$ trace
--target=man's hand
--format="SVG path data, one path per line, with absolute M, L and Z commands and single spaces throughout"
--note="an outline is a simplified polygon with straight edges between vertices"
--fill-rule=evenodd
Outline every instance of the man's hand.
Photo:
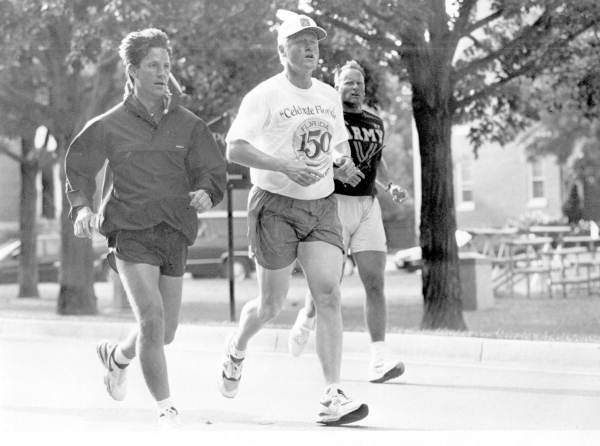
M 203 212 L 208 210 L 212 208 L 213 206 L 212 200 L 206 191 L 201 189 L 195 191 L 189 192 L 190 202 L 190 206 L 194 207 L 198 212 Z
M 339 168 L 334 167 L 333 173 L 334 179 L 350 185 L 353 187 L 356 187 L 364 177 L 364 174 L 359 170 L 355 173 L 350 176 L 348 176 Z
M 349 184 L 354 187 L 364 178 L 364 173 L 359 169 L 355 166 L 351 158 L 347 157 L 343 157 L 336 161 L 337 167 L 334 168 L 334 178 L 345 183 Z
M 74 228 L 74 236 L 82 238 L 91 238 L 94 231 L 98 232 L 99 224 L 99 216 L 93 213 L 91 209 L 87 205 L 78 210 L 77 216 L 73 226 Z
M 408 191 L 400 186 L 399 186 L 395 184 L 391 183 L 388 188 L 388 191 L 392 197 L 393 201 L 397 203 L 401 203 L 402 202 L 408 198 Z
M 317 168 L 321 164 L 317 162 L 306 160 L 303 161 L 299 160 L 287 161 L 286 159 L 285 168 L 281 171 L 293 181 L 303 186 L 309 186 L 320 180 L 323 176 Z

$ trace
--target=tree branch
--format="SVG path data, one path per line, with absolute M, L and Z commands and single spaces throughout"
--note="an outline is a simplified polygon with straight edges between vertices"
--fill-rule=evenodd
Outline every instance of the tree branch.
M 399 46 L 394 42 L 388 38 L 383 36 L 379 33 L 374 34 L 372 35 L 351 25 L 344 21 L 329 15 L 324 14 L 319 16 L 320 19 L 336 27 L 362 38 L 364 40 L 377 45 L 381 48 L 397 51 L 401 55 L 406 54 L 409 49 L 405 43 L 403 45 Z
M 455 108 L 463 108 L 467 105 L 493 92 L 503 85 L 514 79 L 530 72 L 554 50 L 554 48 L 561 48 L 568 43 L 587 30 L 591 25 L 588 26 L 575 31 L 562 39 L 558 39 L 554 42 L 548 45 L 542 55 L 531 60 L 516 70 L 511 72 L 496 83 L 488 85 L 477 92 L 460 100 L 455 102 Z
M 473 45 L 479 48 L 485 49 L 484 45 L 472 35 L 463 36 L 472 41 Z
M 464 108 L 469 104 L 478 100 L 479 99 L 490 95 L 497 90 L 503 85 L 509 82 L 517 77 L 525 74 L 535 68 L 535 62 L 530 62 L 530 63 L 522 67 L 514 72 L 510 75 L 502 78 L 498 81 L 496 83 L 490 84 L 473 94 L 461 100 L 454 102 L 454 108 L 457 109 Z
M 466 36 L 470 34 L 474 31 L 480 28 L 485 26 L 495 20 L 501 17 L 504 12 L 502 8 L 501 8 L 486 17 L 476 22 L 469 26 L 464 28 L 462 36 Z
M 329 23 L 334 26 L 344 30 L 354 35 L 358 36 L 367 41 L 370 41 L 373 37 L 373 36 L 364 31 L 357 28 L 351 25 L 346 22 L 336 18 L 330 15 L 321 15 L 320 18 L 324 21 Z M 385 46 L 389 48 L 396 48 L 395 44 L 387 39 L 386 40 L 387 42 Z
M 538 31 L 541 27 L 550 17 L 550 10 L 546 9 L 533 24 L 523 29 L 523 31 L 510 42 L 498 49 L 481 58 L 474 60 L 455 72 L 456 79 L 460 79 L 470 72 L 476 71 L 480 68 L 484 67 L 495 60 L 503 56 L 508 54 L 515 49 L 522 43 L 529 41 L 531 35 Z
M 382 13 L 366 3 L 362 5 L 363 9 L 369 14 L 382 21 L 387 22 L 396 17 L 397 17 L 397 15 L 393 13 L 387 15 L 383 14 Z
M 468 23 L 471 12 L 473 8 L 477 2 L 477 0 L 464 0 L 460 6 L 458 12 L 458 17 L 454 24 L 453 31 L 455 33 L 459 36 L 459 38 L 463 36 Z
M 464 30 L 468 23 L 469 18 L 473 8 L 477 2 L 477 0 L 464 0 L 461 4 L 458 13 L 458 17 L 451 32 L 449 32 L 449 37 L 446 46 L 447 50 L 445 60 L 446 64 L 450 66 L 460 39 L 463 36 Z

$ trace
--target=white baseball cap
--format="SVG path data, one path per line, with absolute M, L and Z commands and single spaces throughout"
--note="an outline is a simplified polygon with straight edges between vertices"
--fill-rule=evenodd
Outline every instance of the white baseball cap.
M 307 30 L 314 31 L 319 41 L 324 39 L 327 37 L 327 33 L 323 28 L 319 27 L 313 19 L 305 15 L 293 14 L 288 14 L 278 29 L 278 34 L 277 39 L 278 43 L 283 43 L 288 38 L 302 31 Z

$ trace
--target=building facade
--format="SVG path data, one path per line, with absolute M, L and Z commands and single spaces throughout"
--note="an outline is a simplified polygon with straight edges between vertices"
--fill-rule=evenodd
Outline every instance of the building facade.
M 457 223 L 459 228 L 484 227 L 500 227 L 524 221 L 535 220 L 539 223 L 559 221 L 562 217 L 562 207 L 565 197 L 565 188 L 562 177 L 562 170 L 553 155 L 534 159 L 529 158 L 522 144 L 515 142 L 502 146 L 491 142 L 479 148 L 477 159 L 467 138 L 468 126 L 456 126 L 453 130 L 452 142 Z

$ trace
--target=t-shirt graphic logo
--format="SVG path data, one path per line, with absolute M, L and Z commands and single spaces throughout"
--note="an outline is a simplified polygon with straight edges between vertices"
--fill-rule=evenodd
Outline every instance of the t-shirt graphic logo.
M 330 146 L 332 137 L 332 133 L 328 122 L 318 118 L 311 118 L 302 122 L 295 131 L 292 142 L 294 153 L 297 159 L 316 161 L 320 163 L 318 167 L 324 175 L 330 167 L 331 160 L 330 153 Z
M 355 159 L 358 161 L 358 165 L 356 167 L 362 170 L 370 166 L 372 160 L 384 149 L 384 145 L 376 143 L 369 143 L 368 145 L 364 145 L 359 141 L 352 140 L 350 143 L 353 150 Z

